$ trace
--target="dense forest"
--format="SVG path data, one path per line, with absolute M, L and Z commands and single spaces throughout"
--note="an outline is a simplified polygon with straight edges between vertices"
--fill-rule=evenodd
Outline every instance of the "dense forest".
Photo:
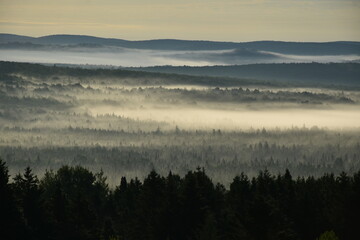
M 15 174 L 28 166 L 41 178 L 48 169 L 59 169 L 64 163 L 70 167 L 81 165 L 93 171 L 104 170 L 110 186 L 115 186 L 122 176 L 143 179 L 153 169 L 164 176 L 170 171 L 183 177 L 189 171 L 199 166 L 206 168 L 208 176 L 228 187 L 235 175 L 242 171 L 252 177 L 265 168 L 273 174 L 289 169 L 294 177 L 303 176 L 319 177 L 328 172 L 339 174 L 344 171 L 352 175 L 360 169 L 360 156 L 359 113 L 360 93 L 355 90 L 308 88 L 294 88 L 257 82 L 247 84 L 246 80 L 214 78 L 140 72 L 123 70 L 87 69 L 71 67 L 46 66 L 38 64 L 0 62 L 0 156 L 10 165 L 10 174 Z
M 244 86 L 295 87 L 319 87 L 338 89 L 359 89 L 360 85 L 359 79 L 360 75 L 359 67 L 359 63 L 354 62 L 338 63 L 314 63 L 260 64 L 234 65 L 228 66 L 205 66 L 201 67 L 189 66 L 154 66 L 156 67 L 109 68 L 98 66 L 94 68 L 90 66 L 79 66 L 68 64 L 53 64 L 45 66 L 38 64 L 20 63 L 0 61 L 0 75 L 3 80 L 10 79 L 14 76 L 22 75 L 41 78 L 62 77 L 66 76 L 76 78 L 88 82 L 96 78 L 100 79 L 104 82 L 115 81 L 119 84 L 148 86 L 155 85 L 196 85 L 218 87 Z
M 254 240 L 281 239 L 358 239 L 356 220 L 360 213 L 360 171 L 348 176 L 344 171 L 340 175 L 326 174 L 318 178 L 310 177 L 293 178 L 289 171 L 272 175 L 267 170 L 261 171 L 254 177 L 250 178 L 240 171 L 228 188 L 211 180 L 204 169 L 198 168 L 194 171 L 188 171 L 183 178 L 170 172 L 163 177 L 152 170 L 143 180 L 122 178 L 113 189 L 108 186 L 105 175 L 101 171 L 94 173 L 81 166 L 64 166 L 56 171 L 48 171 L 40 180 L 29 167 L 10 178 L 6 163 L 0 160 L 0 222 L 2 230 L 0 234 L 3 239 L 179 239 L 250 239 Z
M 141 71 L 134 71 L 123 69 L 108 69 L 99 67 L 95 69 L 89 69 L 82 67 L 72 67 L 53 64 L 50 66 L 41 64 L 21 63 L 0 61 L 0 80 L 8 82 L 22 80 L 16 77 L 26 76 L 38 78 L 49 81 L 52 77 L 58 80 L 65 80 L 69 83 L 69 79 L 73 81 L 87 83 L 91 82 L 110 83 L 114 83 L 131 86 L 176 85 L 190 85 L 213 86 L 232 86 L 251 85 L 280 86 L 285 85 L 275 81 L 270 82 L 245 79 L 238 79 L 222 77 L 220 78 L 204 76 L 192 76 L 177 74 L 156 73 Z
M 310 63 L 264 64 L 235 65 L 233 66 L 203 66 L 199 67 L 195 66 L 161 66 L 137 68 L 129 68 L 140 71 L 178 74 L 197 75 L 217 77 L 227 77 L 253 79 L 272 82 L 277 81 L 299 86 L 310 86 L 321 87 L 350 86 L 359 88 L 360 84 L 360 72 L 359 63 L 321 63 L 314 62 Z
M 263 0 L 225 1 L 116 1 L 112 0 L 98 1 L 79 0 L 71 1 L 0 1 L 0 41 L 0 240 L 297 240 L 358 240 L 360 209 L 360 40 L 360 0 L 286 1 Z M 40 35 L 65 31 L 71 34 Z M 85 34 L 101 34 L 103 38 Z
M 327 172 L 338 174 L 342 171 L 352 174 L 360 169 L 360 141 L 358 132 L 341 133 L 315 129 L 297 129 L 281 132 L 277 131 L 255 130 L 251 132 L 223 132 L 219 130 L 194 132 L 177 129 L 167 132 L 155 129 L 151 132 L 134 132 L 73 128 L 69 129 L 50 130 L 36 129 L 31 130 L 21 129 L 15 129 L 3 130 L 3 135 L 0 139 L 0 155 L 11 167 L 12 175 L 29 165 L 41 177 L 47 169 L 58 169 L 64 164 L 71 166 L 80 165 L 96 171 L 103 169 L 107 176 L 111 187 L 119 181 L 120 176 L 144 178 L 152 168 L 164 175 L 170 171 L 182 175 L 198 166 L 205 167 L 209 176 L 213 179 L 228 186 L 236 174 L 240 171 L 244 171 L 251 177 L 256 175 L 259 170 L 267 168 L 272 174 L 289 169 L 295 177 L 300 176 L 314 176 L 318 177 Z
M 264 65 L 262 74 L 268 74 L 272 79 L 255 80 L 217 76 L 195 76 L 146 72 L 135 69 L 113 69 L 6 62 L 0 62 L 0 239 L 95 239 L 111 240 L 136 239 L 247 239 L 251 240 L 290 239 L 349 240 L 357 238 L 355 219 L 359 216 L 360 188 L 360 100 L 358 63 L 334 64 L 296 64 Z M 247 68 L 256 73 L 259 66 L 231 66 L 227 73 Z M 271 73 L 274 68 L 288 76 L 286 81 Z M 316 84 L 305 74 L 313 74 L 311 68 L 324 73 L 315 74 Z M 332 74 L 329 68 L 342 74 Z

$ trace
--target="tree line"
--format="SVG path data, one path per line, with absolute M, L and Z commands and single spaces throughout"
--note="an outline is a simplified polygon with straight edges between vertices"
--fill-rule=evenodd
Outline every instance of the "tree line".
M 10 179 L 7 164 L 0 159 L 0 238 L 5 239 L 208 239 L 249 239 L 253 240 L 280 239 L 341 239 L 357 239 L 357 218 L 360 214 L 360 171 L 350 176 L 344 172 L 336 176 L 330 173 L 317 178 L 311 177 L 299 177 L 294 179 L 288 170 L 281 174 L 274 175 L 265 170 L 259 172 L 257 176 L 250 178 L 245 173 L 240 173 L 233 180 L 228 189 L 219 183 L 215 184 L 207 175 L 204 169 L 198 168 L 194 171 L 189 171 L 182 177 L 171 172 L 166 176 L 161 176 L 153 169 L 143 180 L 122 178 L 116 188 L 110 188 L 102 171 L 94 173 L 81 166 L 64 166 L 56 171 L 48 171 L 40 180 L 28 166 L 23 173 L 19 173 Z
M 4 61 L 0 61 L 0 81 L 5 82 L 11 82 L 14 80 L 23 80 L 23 77 L 30 77 L 44 79 L 48 81 L 58 81 L 65 77 L 65 79 L 74 78 L 81 83 L 95 82 L 108 83 L 114 83 L 128 85 L 166 85 L 179 84 L 192 85 L 215 86 L 236 86 L 247 85 L 278 86 L 282 86 L 285 84 L 277 83 L 273 83 L 269 81 L 261 81 L 250 79 L 240 79 L 224 77 L 194 76 L 175 74 L 151 72 L 132 69 L 132 70 L 122 68 L 114 69 L 107 69 L 101 68 L 91 69 L 87 69 L 79 67 L 66 67 L 60 64 L 58 65 L 55 64 L 51 66 L 47 65 L 30 63 L 21 63 Z M 14 78 L 14 75 L 21 75 L 22 77 Z

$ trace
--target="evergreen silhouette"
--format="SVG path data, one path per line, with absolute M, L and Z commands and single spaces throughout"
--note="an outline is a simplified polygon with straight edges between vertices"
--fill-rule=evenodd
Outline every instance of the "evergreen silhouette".
M 121 178 L 119 185 L 112 189 L 108 186 L 103 172 L 94 173 L 85 168 L 64 166 L 56 171 L 47 171 L 40 180 L 32 172 L 30 166 L 10 180 L 9 171 L 4 161 L 0 160 L 0 239 L 165 239 L 242 239 L 246 240 L 299 239 L 357 239 L 356 216 L 359 216 L 360 184 L 360 171 L 351 176 L 343 172 L 337 176 L 333 174 L 326 174 L 318 178 L 311 177 L 294 179 L 287 169 L 284 174 L 272 175 L 266 170 L 260 172 L 257 176 L 250 179 L 243 172 L 234 178 L 228 189 L 220 184 L 214 184 L 202 167 L 187 173 L 182 177 L 171 172 L 165 177 L 152 170 L 144 180 Z

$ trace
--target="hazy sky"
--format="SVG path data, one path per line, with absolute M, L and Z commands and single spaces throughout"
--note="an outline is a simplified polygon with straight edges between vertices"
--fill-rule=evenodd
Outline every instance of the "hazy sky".
M 69 34 L 81 34 L 128 39 L 156 39 L 160 38 L 199 39 L 235 41 L 268 40 L 315 41 L 350 40 L 360 41 L 360 0 L 180 0 L 176 1 L 170 0 L 15 0 L 0 0 L 0 32 L 36 36 L 64 33 Z

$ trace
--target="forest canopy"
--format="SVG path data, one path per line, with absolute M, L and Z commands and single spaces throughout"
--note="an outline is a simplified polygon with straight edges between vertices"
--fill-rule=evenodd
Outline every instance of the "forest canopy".
M 278 239 L 323 239 L 327 236 L 342 239 L 357 239 L 357 224 L 355 220 L 360 213 L 360 171 L 350 176 L 343 172 L 339 175 L 325 174 L 319 178 L 309 177 L 293 178 L 288 170 L 280 174 L 272 175 L 267 170 L 261 171 L 252 179 L 242 172 L 233 179 L 228 189 L 218 183 L 214 183 L 207 175 L 205 170 L 200 168 L 187 172 L 184 178 L 170 172 L 164 177 L 152 170 L 143 180 L 123 178 L 113 189 L 108 186 L 105 175 L 101 171 L 94 173 L 81 166 L 64 166 L 55 171 L 48 171 L 40 180 L 29 167 L 10 178 L 6 163 L 0 160 L 0 205 L 1 211 L 0 220 L 2 228 L 1 236 L 7 239 L 155 239 L 247 239 L 257 240 Z

